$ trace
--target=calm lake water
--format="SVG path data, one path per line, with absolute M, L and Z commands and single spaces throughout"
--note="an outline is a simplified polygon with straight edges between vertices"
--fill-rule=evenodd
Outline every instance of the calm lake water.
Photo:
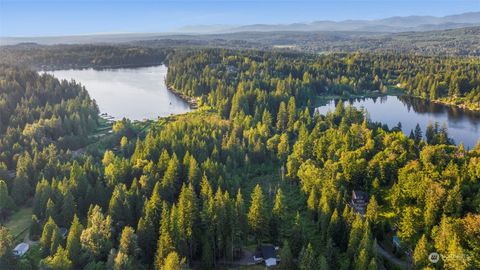
M 180 114 L 190 111 L 189 105 L 184 101 L 169 91 L 167 88 L 164 80 L 167 73 L 167 68 L 164 64 L 160 66 L 139 68 L 95 70 L 93 69 L 73 70 L 60 70 L 48 72 L 58 78 L 69 80 L 73 79 L 85 86 L 92 98 L 96 100 L 101 113 L 106 113 L 112 116 L 116 119 L 128 118 L 132 120 L 155 119 L 160 116 L 161 117 L 173 114 Z
M 448 129 L 449 136 L 454 139 L 457 145 L 463 142 L 465 148 L 473 148 L 480 138 L 480 113 L 466 111 L 458 108 L 432 103 L 421 99 L 403 96 L 383 96 L 385 97 L 356 99 L 346 101 L 355 107 L 359 108 L 363 107 L 367 110 L 371 120 L 375 122 L 380 122 L 386 124 L 391 128 L 401 122 L 403 132 L 408 135 L 415 127 L 417 123 L 421 126 L 424 135 L 425 131 L 429 123 L 439 122 L 440 126 L 445 123 Z M 324 114 L 335 109 L 338 100 L 332 100 L 325 105 L 317 108 L 319 113 Z

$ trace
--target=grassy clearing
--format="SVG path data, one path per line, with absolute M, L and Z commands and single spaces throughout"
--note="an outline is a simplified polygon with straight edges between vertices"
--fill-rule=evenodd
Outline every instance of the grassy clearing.
M 255 265 L 247 266 L 242 266 L 237 269 L 239 270 L 265 270 L 266 268 L 264 264 L 259 264 Z M 268 269 L 276 269 L 272 267 L 270 268 Z
M 13 214 L 6 223 L 5 226 L 9 229 L 11 234 L 16 240 L 20 240 L 24 234 L 24 232 L 31 226 L 32 208 L 30 207 L 26 208 L 22 208 L 18 211 Z
M 261 264 L 253 265 L 234 267 L 217 267 L 216 270 L 265 270 L 266 268 L 264 264 L 263 263 Z M 271 267 L 267 269 L 275 269 L 278 267 Z
M 91 132 L 93 133 L 89 135 L 89 137 L 93 137 L 102 136 L 108 134 L 109 132 L 112 128 L 112 123 L 110 122 L 106 119 L 102 117 L 99 117 L 98 121 L 98 125 L 95 131 Z

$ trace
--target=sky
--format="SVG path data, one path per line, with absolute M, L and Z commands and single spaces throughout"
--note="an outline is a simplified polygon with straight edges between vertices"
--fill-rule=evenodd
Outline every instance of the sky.
M 262 23 L 268 24 L 306 22 L 321 20 L 374 19 L 396 16 L 423 15 L 442 16 L 474 11 L 480 11 L 480 0 L 282 0 L 278 1 L 268 0 L 208 0 L 140 0 L 136 1 L 128 0 L 49 0 L 0 0 L 0 36 L 5 37 L 51 36 L 120 33 L 148 33 L 173 32 L 186 26 L 207 25 L 244 25 Z

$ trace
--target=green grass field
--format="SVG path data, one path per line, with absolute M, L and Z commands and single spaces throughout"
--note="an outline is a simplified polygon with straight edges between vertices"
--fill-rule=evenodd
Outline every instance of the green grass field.
M 13 214 L 8 220 L 5 225 L 10 231 L 11 235 L 16 239 L 14 240 L 21 240 L 24 235 L 24 232 L 30 227 L 32 214 L 32 208 L 30 207 L 28 208 L 22 208 L 18 211 Z

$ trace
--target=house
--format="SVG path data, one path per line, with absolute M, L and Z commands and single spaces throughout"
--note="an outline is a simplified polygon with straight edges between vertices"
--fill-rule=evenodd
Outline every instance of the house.
M 67 239 L 66 238 L 68 234 L 68 229 L 64 227 L 60 227 L 59 229 L 59 233 L 60 233 L 63 239 Z
M 29 249 L 29 244 L 25 243 L 21 243 L 15 247 L 13 251 L 13 254 L 16 256 L 20 257 L 24 255 Z
M 263 261 L 264 262 L 266 267 L 276 266 L 278 261 L 277 257 L 277 253 L 279 248 L 272 245 L 262 245 L 257 251 L 253 257 L 254 261 L 259 262 Z
M 400 248 L 401 248 L 401 243 L 399 237 L 396 235 L 395 234 L 392 238 L 392 243 L 395 247 Z
M 358 213 L 363 217 L 365 216 L 366 210 L 368 203 L 369 199 L 369 195 L 366 192 L 355 190 L 352 193 L 351 207 L 353 207 L 357 213 Z

